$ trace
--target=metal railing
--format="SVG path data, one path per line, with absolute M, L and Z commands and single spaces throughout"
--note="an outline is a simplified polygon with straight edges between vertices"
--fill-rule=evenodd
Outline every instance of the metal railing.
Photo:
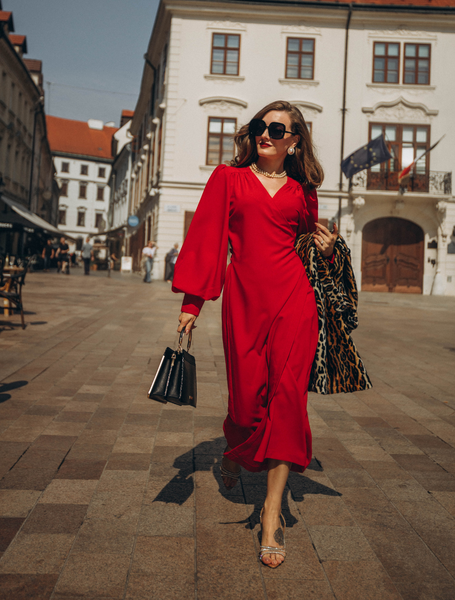
M 441 171 L 430 171 L 426 173 L 418 173 L 414 171 L 404 187 L 401 187 L 402 192 L 413 192 L 427 193 L 437 195 L 452 195 L 452 173 Z M 399 191 L 400 187 L 398 180 L 398 172 L 375 172 L 370 170 L 368 171 L 363 171 L 355 175 L 352 180 L 352 187 L 370 190 L 382 190 Z

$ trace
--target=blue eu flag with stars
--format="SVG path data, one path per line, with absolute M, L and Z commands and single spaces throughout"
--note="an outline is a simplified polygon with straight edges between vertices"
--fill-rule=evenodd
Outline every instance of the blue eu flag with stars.
M 372 166 L 386 161 L 390 159 L 391 155 L 386 145 L 383 134 L 370 141 L 367 145 L 361 147 L 341 162 L 341 168 L 343 172 L 348 179 L 357 173 Z

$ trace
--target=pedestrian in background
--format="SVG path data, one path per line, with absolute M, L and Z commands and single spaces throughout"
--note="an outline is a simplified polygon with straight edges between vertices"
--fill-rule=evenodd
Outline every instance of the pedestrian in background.
M 57 272 L 65 272 L 69 275 L 70 274 L 69 267 L 69 247 L 63 235 L 60 239 L 60 243 L 57 252 L 58 264 L 58 268 Z
M 90 237 L 88 236 L 85 242 L 82 247 L 81 254 L 84 264 L 84 275 L 90 275 L 90 264 L 93 259 L 93 246 L 90 242 Z
M 49 269 L 51 260 L 53 259 L 55 254 L 51 239 L 48 239 L 46 245 L 43 249 L 42 254 L 42 256 L 44 263 L 43 271 L 47 272 Z
M 157 247 L 153 241 L 149 241 L 146 247 L 142 251 L 142 255 L 145 260 L 145 268 L 146 272 L 145 275 L 144 282 L 148 283 L 152 282 L 151 274 L 152 274 L 154 259 L 156 252 Z
M 167 254 L 165 258 L 165 280 L 170 283 L 173 281 L 175 264 L 177 260 L 178 254 L 178 249 L 179 245 L 176 243 Z

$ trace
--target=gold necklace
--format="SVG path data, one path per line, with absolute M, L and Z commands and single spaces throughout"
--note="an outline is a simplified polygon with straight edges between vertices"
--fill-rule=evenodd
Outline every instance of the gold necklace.
M 270 173 L 259 168 L 255 162 L 250 165 L 250 169 L 256 173 L 264 176 L 270 178 L 282 178 L 286 177 L 287 173 L 286 171 L 282 171 L 284 172 L 278 174 L 275 172 Z

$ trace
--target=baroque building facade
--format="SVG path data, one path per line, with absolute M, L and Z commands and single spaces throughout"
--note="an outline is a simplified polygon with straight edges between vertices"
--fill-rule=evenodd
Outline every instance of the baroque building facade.
M 20 257 L 40 251 L 47 235 L 56 234 L 56 230 L 59 191 L 54 179 L 55 172 L 48 140 L 44 108 L 44 92 L 42 86 L 42 61 L 23 58 L 27 51 L 27 36 L 14 34 L 13 13 L 3 10 L 0 2 L 0 255 Z
M 110 195 L 108 218 L 108 229 L 106 233 L 109 240 L 110 252 L 118 258 L 125 254 L 125 243 L 130 204 L 132 151 L 132 142 L 133 138 L 130 133 L 131 120 L 134 115 L 133 111 L 123 110 L 118 131 L 114 134 L 112 142 L 112 153 L 114 157 L 109 181 Z
M 165 254 L 174 243 L 182 243 L 204 187 L 216 165 L 233 158 L 232 133 L 250 120 L 263 105 L 281 98 L 297 106 L 306 119 L 326 175 L 319 193 L 319 218 L 330 225 L 337 221 L 350 248 L 360 290 L 446 294 L 455 294 L 455 208 L 451 179 L 455 164 L 454 152 L 455 118 L 450 101 L 455 92 L 455 78 L 448 76 L 445 58 L 455 51 L 455 0 L 441 0 L 435 8 L 431 2 L 346 3 L 296 3 L 290 0 L 251 2 L 236 0 L 162 0 L 146 54 L 141 89 L 131 127 L 133 133 L 130 212 L 139 217 L 139 225 L 127 233 L 126 251 L 139 267 L 141 247 L 151 238 L 158 244 L 153 277 L 163 278 Z M 340 160 L 382 133 L 385 138 L 393 159 L 359 174 L 349 181 L 340 174 Z M 429 149 L 444 133 L 446 137 L 414 167 L 407 189 L 399 189 L 398 173 Z
M 107 218 L 109 206 L 110 192 L 108 184 L 112 162 L 112 139 L 117 129 L 98 120 L 90 119 L 85 122 L 48 116 L 47 121 L 50 143 L 57 173 L 56 178 L 60 189 L 58 227 L 61 232 L 68 235 L 72 240 L 70 248 L 80 250 L 84 241 L 87 236 L 94 237 L 100 242 L 106 241 L 103 233 L 107 228 Z

